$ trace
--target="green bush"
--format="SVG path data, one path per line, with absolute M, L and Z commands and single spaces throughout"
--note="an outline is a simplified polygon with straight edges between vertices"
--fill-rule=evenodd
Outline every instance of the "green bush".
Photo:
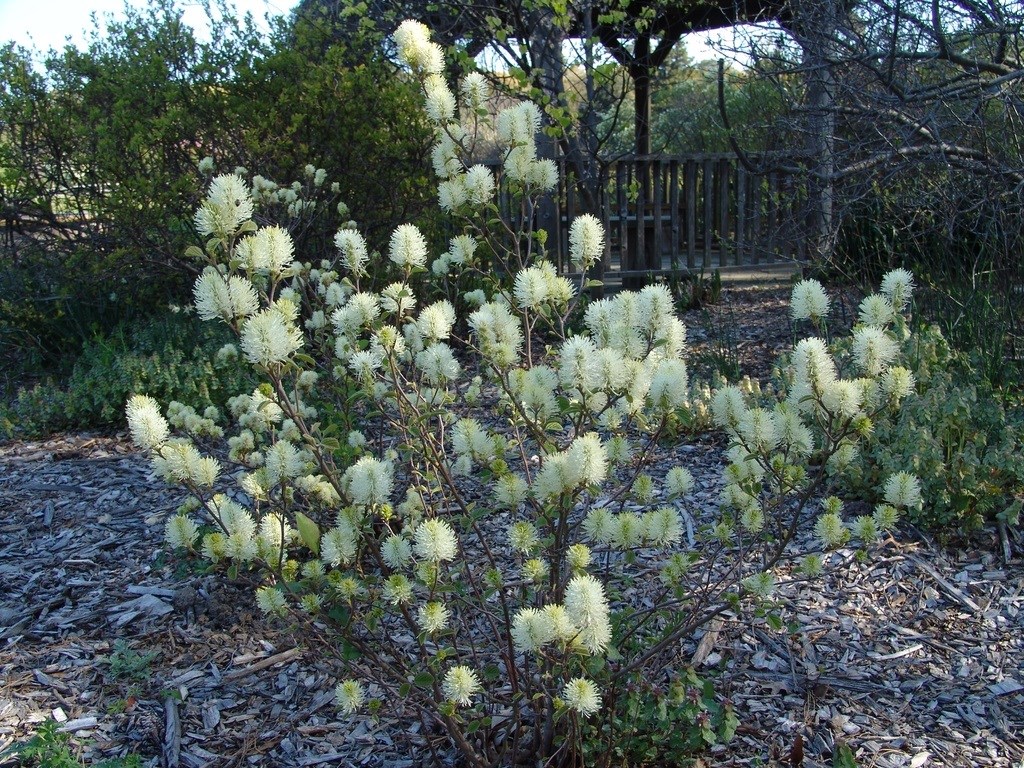
M 185 302 L 193 279 L 181 255 L 196 238 L 193 216 L 204 180 L 196 165 L 209 156 L 220 174 L 239 167 L 260 167 L 266 175 L 289 186 L 312 157 L 332 181 L 331 194 L 367 214 L 360 224 L 378 250 L 395 226 L 418 217 L 434 197 L 426 171 L 432 132 L 417 108 L 416 88 L 401 71 L 378 56 L 356 64 L 341 44 L 314 45 L 304 36 L 301 46 L 283 25 L 268 36 L 217 1 L 210 42 L 198 41 L 174 0 L 151 0 L 145 8 L 127 10 L 123 20 L 95 27 L 86 47 L 49 51 L 38 68 L 38 54 L 10 44 L 0 50 L 0 195 L 27 234 L 19 240 L 9 273 L 0 276 L 0 340 L 6 356 L 28 366 L 30 374 L 60 375 L 90 337 L 109 334 L 119 324 L 172 302 Z M 311 216 L 265 212 L 275 223 L 285 224 L 306 257 L 317 260 L 333 252 L 333 235 L 346 218 L 332 205 Z
M 64 383 L 49 380 L 20 390 L 12 403 L 0 409 L 0 434 L 7 437 L 39 435 L 67 429 L 114 426 L 121 422 L 124 401 L 133 393 L 160 391 L 167 400 L 186 401 L 198 407 L 222 407 L 229 396 L 247 386 L 247 379 L 233 362 L 216 354 L 228 338 L 223 329 L 199 322 L 191 315 L 168 313 L 145 322 L 120 324 L 112 333 L 89 340 Z
M 1020 451 L 1024 432 L 1024 414 L 1004 406 L 997 392 L 960 356 L 953 354 L 938 328 L 932 326 L 904 343 L 906 359 L 913 364 L 918 384 L 916 397 L 909 398 L 892 418 L 877 421 L 873 427 L 877 440 L 872 441 L 845 478 L 851 492 L 870 497 L 885 476 L 903 467 L 921 478 L 922 494 L 927 501 L 921 508 L 907 511 L 910 522 L 948 538 L 974 531 L 1014 506 L 1015 497 L 1024 492 L 1024 455 Z

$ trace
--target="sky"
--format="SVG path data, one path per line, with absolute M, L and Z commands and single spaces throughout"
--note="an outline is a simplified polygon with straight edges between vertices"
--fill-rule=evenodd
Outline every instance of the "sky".
M 101 17 L 108 12 L 122 17 L 126 0 L 0 0 L 0 44 L 12 40 L 27 48 L 35 48 L 44 52 L 50 48 L 61 48 L 69 41 L 77 46 L 82 46 L 87 38 L 86 32 L 92 29 L 90 14 L 94 12 Z M 262 20 L 268 13 L 272 16 L 285 15 L 297 4 L 297 0 L 231 0 L 238 12 L 251 12 L 256 20 Z M 718 54 L 704 45 L 708 32 L 686 36 L 685 42 L 692 59 L 718 58 Z M 184 20 L 195 27 L 201 35 L 206 19 L 199 2 L 192 0 L 178 0 L 178 5 L 185 10 Z M 146 5 L 145 0 L 129 0 L 130 5 L 142 7 Z
M 90 14 L 95 11 L 99 17 L 109 12 L 123 18 L 124 0 L 0 0 L 0 43 L 12 40 L 25 47 L 34 47 L 42 51 L 63 47 L 67 39 L 77 46 L 83 45 L 86 39 L 86 31 L 92 29 Z M 298 0 L 233 0 L 233 4 L 240 13 L 251 12 L 258 21 L 268 13 L 274 16 L 288 13 Z M 178 5 L 185 10 L 184 20 L 200 30 L 205 25 L 205 16 L 199 3 L 188 0 L 179 0 Z M 145 7 L 145 0 L 129 0 L 132 6 Z

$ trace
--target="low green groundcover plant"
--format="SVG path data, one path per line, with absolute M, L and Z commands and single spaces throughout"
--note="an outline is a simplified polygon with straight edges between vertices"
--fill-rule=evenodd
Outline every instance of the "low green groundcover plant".
M 898 468 L 908 468 L 922 479 L 922 489 L 930 504 L 910 512 L 909 521 L 946 539 L 975 532 L 988 522 L 1016 523 L 1024 490 L 1024 416 L 1019 409 L 1007 410 L 998 394 L 975 371 L 953 355 L 937 327 L 932 326 L 905 340 L 903 354 L 912 362 L 918 382 L 916 396 L 890 418 L 879 420 L 875 427 L 877 439 L 869 445 L 844 479 L 849 492 L 869 496 L 880 479 Z
M 11 757 L 17 757 L 20 765 L 42 768 L 83 768 L 84 764 L 78 759 L 72 749 L 71 739 L 69 734 L 61 730 L 60 724 L 52 720 L 47 720 L 40 724 L 38 731 L 26 741 L 16 744 L 0 752 L 0 763 Z M 142 763 L 139 755 L 130 755 L 123 758 L 113 758 L 92 763 L 93 768 L 141 768 Z
M 116 405 L 134 393 L 146 391 L 165 400 L 187 400 L 202 409 L 224 405 L 229 396 L 250 381 L 231 356 L 217 355 L 226 339 L 224 331 L 203 323 L 188 312 L 177 310 L 141 323 L 124 324 L 108 335 L 88 341 L 65 381 L 46 381 L 20 390 L 12 403 L 0 409 L 0 435 L 34 436 L 72 428 L 109 427 L 120 422 L 122 410 Z
M 326 642 L 340 666 L 336 705 L 342 718 L 389 709 L 439 728 L 468 764 L 617 765 L 625 755 L 599 746 L 620 743 L 630 759 L 667 763 L 736 729 L 729 705 L 674 664 L 682 643 L 710 619 L 727 612 L 780 624 L 779 582 L 814 578 L 831 560 L 828 551 L 854 540 L 866 549 L 895 525 L 900 511 L 922 506 L 919 479 L 902 470 L 882 479 L 874 514 L 845 520 L 842 501 L 830 493 L 882 418 L 891 418 L 916 387 L 903 352 L 912 277 L 902 269 L 885 276 L 875 312 L 852 331 L 850 369 L 842 372 L 826 340 L 812 336 L 795 345 L 782 390 L 774 397 L 728 385 L 705 397 L 688 384 L 684 328 L 667 288 L 656 285 L 591 302 L 574 322 L 586 284 L 561 277 L 546 257 L 544 238 L 533 230 L 536 204 L 557 185 L 557 168 L 536 153 L 541 113 L 532 103 L 509 105 L 493 121 L 504 159 L 498 171 L 472 162 L 476 127 L 486 121 L 487 81 L 471 72 L 454 93 L 442 76 L 444 54 L 421 24 L 405 21 L 394 35 L 400 57 L 422 86 L 425 110 L 437 133 L 433 156 L 440 204 L 458 227 L 447 252 L 431 261 L 423 235 L 410 223 L 395 229 L 386 255 L 372 254 L 355 228 L 338 231 L 334 258 L 303 263 L 285 229 L 255 224 L 251 188 L 237 175 L 217 176 L 195 218 L 206 244 L 189 252 L 207 263 L 193 290 L 198 317 L 228 327 L 237 339 L 226 349 L 261 379 L 217 410 L 135 395 L 126 407 L 133 440 L 150 455 L 156 475 L 187 490 L 187 499 L 166 525 L 167 544 L 181 556 L 256 582 L 255 600 L 264 613 Z M 659 462 L 659 444 L 673 424 L 687 423 L 703 408 L 730 440 L 718 510 L 694 507 L 694 478 L 685 466 Z M 604 233 L 597 218 L 583 214 L 570 223 L 570 257 L 582 276 L 603 252 Z M 827 313 L 828 299 L 820 285 L 808 280 L 794 289 L 794 314 L 816 322 Z M 637 726 L 663 733 L 662 704 L 681 728 L 655 752 L 641 748 Z M 448 298 L 424 301 L 423 295 L 447 295 L 468 274 L 479 287 L 458 296 L 463 323 Z M 791 544 L 808 517 L 816 534 L 811 551 Z

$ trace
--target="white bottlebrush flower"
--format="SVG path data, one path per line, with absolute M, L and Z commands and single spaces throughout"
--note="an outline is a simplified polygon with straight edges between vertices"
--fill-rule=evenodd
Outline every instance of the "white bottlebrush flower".
M 422 629 L 429 634 L 434 634 L 447 628 L 450 617 L 450 613 L 447 607 L 441 601 L 431 601 L 419 606 L 417 613 L 417 622 Z
M 214 159 L 210 156 L 204 156 L 199 162 L 197 166 L 199 173 L 205 176 L 212 174 L 215 168 L 215 164 Z
M 570 546 L 566 551 L 566 561 L 571 571 L 575 573 L 584 571 L 590 565 L 592 558 L 591 549 L 585 545 L 577 543 Z
M 153 451 L 159 448 L 167 439 L 169 435 L 169 425 L 160 412 L 159 406 L 153 398 L 143 395 L 135 395 L 129 399 L 126 408 L 126 414 L 133 441 L 143 449 L 149 451 Z
M 851 419 L 859 413 L 863 402 L 864 390 L 857 382 L 846 380 L 837 380 L 831 382 L 824 387 L 821 395 L 822 405 L 829 412 L 835 415 Z
M 225 174 L 215 177 L 212 181 L 206 198 L 195 214 L 195 225 L 201 235 L 227 238 L 233 235 L 242 223 L 252 218 L 253 212 L 253 201 L 248 187 L 239 175 Z
M 880 328 L 872 325 L 866 325 L 854 329 L 852 352 L 856 363 L 866 376 L 872 377 L 877 376 L 894 361 L 899 351 L 896 341 Z
M 747 408 L 742 392 L 737 386 L 731 385 L 715 391 L 711 403 L 712 416 L 715 424 L 726 429 L 735 429 L 746 412 Z
M 603 482 L 607 475 L 608 458 L 605 450 L 597 433 L 591 432 L 576 438 L 570 445 L 566 452 L 567 460 L 574 465 L 578 474 L 580 484 L 587 485 L 598 485 Z
M 599 690 L 593 682 L 585 678 L 576 677 L 568 681 L 563 689 L 562 697 L 567 707 L 584 717 L 588 717 L 601 709 L 601 696 Z
M 523 339 L 519 318 L 513 315 L 506 305 L 496 302 L 490 302 L 482 306 L 470 315 L 468 323 L 476 335 L 478 347 L 487 360 L 500 368 L 507 368 L 515 364 L 518 360 Z
M 427 247 L 425 239 L 420 231 L 414 224 L 404 224 L 397 227 L 391 237 L 389 255 L 390 260 L 401 268 L 406 269 L 417 267 L 421 268 L 425 266 L 427 257 Z
M 374 372 L 380 368 L 383 362 L 383 354 L 377 350 L 369 349 L 371 350 L 361 350 L 351 354 L 347 362 L 347 366 L 354 376 L 363 381 L 369 381 L 373 379 Z
M 457 553 L 458 545 L 457 538 L 454 531 L 448 522 L 437 518 L 433 518 L 424 521 L 416 528 L 414 536 L 416 557 L 436 563 L 453 559 Z
M 880 294 L 871 294 L 864 299 L 859 306 L 859 324 L 880 328 L 885 328 L 895 318 L 895 311 L 889 299 Z
M 814 439 L 808 427 L 801 421 L 799 412 L 785 403 L 777 405 L 774 413 L 776 428 L 783 448 L 787 448 L 799 456 L 809 455 L 814 449 Z
M 381 305 L 379 297 L 375 294 L 364 292 L 360 292 L 351 296 L 347 303 L 335 310 L 331 318 L 332 323 L 339 334 L 346 335 L 355 335 L 363 328 L 371 326 L 381 313 Z
M 541 192 L 549 192 L 555 190 L 558 184 L 558 168 L 554 161 L 550 159 L 543 158 L 533 160 L 528 166 L 527 172 L 524 181 L 530 186 Z
M 794 286 L 791 298 L 791 315 L 794 320 L 810 319 L 815 321 L 823 318 L 828 314 L 830 299 L 819 281 L 812 279 L 798 281 Z
M 455 176 L 450 179 L 442 180 L 437 187 L 438 203 L 441 209 L 447 213 L 457 213 L 469 200 L 469 193 L 463 177 Z
M 465 171 L 460 157 L 461 148 L 459 142 L 465 135 L 464 130 L 456 123 L 449 123 L 444 129 L 436 132 L 437 140 L 431 151 L 432 162 L 435 173 L 442 179 L 453 177 Z
M 656 546 L 662 546 L 680 541 L 682 537 L 682 524 L 678 511 L 669 506 L 664 506 L 644 513 L 642 526 L 646 539 Z
M 264 459 L 264 467 L 267 474 L 268 481 L 272 486 L 284 480 L 294 479 L 303 473 L 304 464 L 302 456 L 293 444 L 287 440 L 279 440 L 265 450 Z
M 818 391 L 822 388 L 836 379 L 837 375 L 835 363 L 828 350 L 824 340 L 817 338 L 808 338 L 800 341 L 796 346 L 793 353 L 794 376 L 797 381 L 806 383 L 815 387 Z
M 499 509 L 510 510 L 516 510 L 527 498 L 529 489 L 528 485 L 522 476 L 514 474 L 503 475 L 495 484 L 493 498 L 495 506 Z
M 541 122 L 541 114 L 539 108 L 531 102 L 524 101 L 503 110 L 498 114 L 495 125 L 499 142 L 506 148 L 527 145 L 533 143 L 535 133 L 539 130 Z
M 541 269 L 536 266 L 532 266 L 520 271 L 516 276 L 512 292 L 518 307 L 522 309 L 535 309 L 549 300 L 548 282 Z
M 582 269 L 588 269 L 603 256 L 604 248 L 604 229 L 599 219 L 589 213 L 575 217 L 571 225 L 569 234 L 570 254 L 573 264 Z
M 563 343 L 560 353 L 559 370 L 559 378 L 563 385 L 583 392 L 595 390 L 599 384 L 599 371 L 596 364 L 596 347 L 593 341 L 585 336 L 572 336 Z
M 917 477 L 907 472 L 902 471 L 889 476 L 884 486 L 884 498 L 888 503 L 897 508 L 917 508 L 921 506 L 922 500 L 920 482 Z
M 446 673 L 442 683 L 442 691 L 447 699 L 461 706 L 469 706 L 472 702 L 472 697 L 481 691 L 481 684 L 475 672 L 465 665 L 459 665 L 449 669 Z
M 458 379 L 461 369 L 450 347 L 442 341 L 431 345 L 417 354 L 415 358 L 416 365 L 423 373 L 428 382 L 435 387 L 443 387 L 446 383 Z
M 392 605 L 406 604 L 411 602 L 414 594 L 412 585 L 408 578 L 402 574 L 393 574 L 386 581 L 382 590 L 382 596 L 386 601 Z
M 873 513 L 873 517 L 876 527 L 879 531 L 888 531 L 895 527 L 899 519 L 899 512 L 895 507 L 886 504 L 877 505 Z
M 688 392 L 688 381 L 686 364 L 681 360 L 675 359 L 663 359 L 657 365 L 653 374 L 648 392 L 648 399 L 654 408 L 667 413 L 683 406 L 687 402 Z
M 902 268 L 896 268 L 882 277 L 880 292 L 889 299 L 894 309 L 898 312 L 904 310 L 909 302 L 914 289 L 913 274 L 907 270 Z
M 627 511 L 615 515 L 613 526 L 611 530 L 611 544 L 618 549 L 627 550 L 640 546 L 647 534 L 644 520 L 638 513 Z
M 819 517 L 815 525 L 815 534 L 825 548 L 832 548 L 844 545 L 849 538 L 849 532 L 838 513 L 830 510 Z
M 449 249 L 447 254 L 452 264 L 461 265 L 472 261 L 478 245 L 477 241 L 470 235 L 462 234 L 450 239 L 449 244 Z M 486 303 L 481 301 L 480 304 Z
M 172 549 L 184 548 L 191 549 L 199 537 L 198 525 L 185 514 L 177 514 L 166 521 L 165 528 L 165 540 Z
M 412 547 L 408 540 L 401 536 L 392 533 L 381 545 L 381 556 L 387 566 L 393 570 L 399 570 L 405 567 L 412 560 Z
M 338 231 L 334 238 L 334 243 L 340 253 L 345 268 L 354 275 L 360 277 L 366 275 L 366 266 L 369 256 L 366 242 L 362 235 L 355 230 L 344 228 Z
M 349 715 L 353 714 L 361 708 L 365 701 L 365 692 L 362 685 L 358 681 L 351 679 L 340 682 L 335 689 L 335 697 L 337 705 L 342 714 Z
M 503 170 L 506 178 L 523 185 L 527 184 L 536 161 L 536 146 L 532 143 L 515 146 L 507 152 L 503 160 Z
M 213 266 L 207 266 L 193 286 L 193 294 L 197 315 L 203 320 L 221 319 L 228 322 L 247 317 L 256 312 L 259 307 L 259 298 L 254 286 L 248 279 L 235 275 L 228 277 L 221 274 Z
M 674 316 L 674 300 L 668 287 L 662 284 L 650 284 L 636 294 L 635 305 L 635 322 L 650 338 L 658 331 L 666 319 Z
M 380 305 L 385 313 L 393 314 L 400 318 L 412 311 L 416 305 L 416 299 L 413 291 L 407 283 L 397 282 L 388 285 L 380 293 Z
M 424 308 L 420 313 L 416 321 L 417 327 L 425 343 L 439 341 L 449 338 L 456 318 L 454 308 L 448 300 L 441 300 Z
M 456 99 L 444 77 L 438 74 L 431 74 L 424 78 L 423 85 L 425 100 L 425 110 L 428 117 L 431 121 L 439 125 L 446 124 L 454 118 L 456 107 Z
M 321 538 L 320 545 L 320 555 L 323 562 L 328 565 L 334 567 L 351 562 L 356 555 L 357 547 L 357 532 L 346 518 L 338 519 L 339 524 L 326 531 Z
M 411 20 L 405 20 L 399 26 L 393 36 L 398 52 L 399 59 L 416 72 L 423 74 L 434 74 L 439 73 L 443 70 L 444 60 L 443 52 L 437 44 L 431 42 L 429 29 L 422 23 Z
M 489 204 L 494 198 L 496 186 L 493 173 L 490 168 L 477 163 L 468 169 L 463 179 L 469 202 L 477 207 Z
M 876 540 L 879 534 L 879 529 L 874 518 L 870 516 L 865 515 L 856 517 L 853 523 L 852 528 L 854 536 L 866 545 Z
M 684 496 L 690 493 L 694 486 L 694 479 L 691 473 L 685 467 L 674 467 L 667 472 L 665 479 L 665 486 L 666 490 L 670 496 Z
M 742 508 L 740 519 L 740 523 L 745 530 L 751 533 L 759 533 L 764 528 L 765 519 L 763 511 L 758 503 L 752 499 L 753 503 L 748 504 Z
M 542 501 L 574 490 L 579 487 L 581 481 L 580 468 L 570 461 L 565 453 L 547 455 L 541 468 L 534 476 L 533 491 L 536 497 Z
M 484 75 L 478 72 L 471 72 L 462 79 L 459 87 L 462 104 L 474 111 L 484 108 L 491 95 L 490 85 Z
M 773 413 L 762 408 L 753 408 L 743 412 L 736 426 L 736 432 L 750 449 L 765 452 L 772 451 L 779 441 L 779 437 Z
M 487 431 L 473 418 L 464 418 L 455 423 L 451 431 L 451 440 L 454 451 L 461 456 L 470 456 L 478 461 L 487 461 L 494 453 L 494 441 Z
M 546 560 L 539 558 L 532 558 L 524 562 L 522 568 L 522 575 L 525 582 L 536 584 L 541 584 L 547 582 L 550 572 L 550 565 Z
M 292 266 L 294 261 L 294 244 L 288 231 L 278 226 L 270 226 L 262 228 L 252 235 L 241 240 L 236 248 L 236 256 L 241 262 L 244 269 L 251 273 L 269 274 L 275 278 L 282 274 Z
M 215 531 L 206 534 L 203 538 L 201 549 L 203 557 L 214 563 L 218 562 L 227 556 L 227 538 L 219 531 Z
M 283 617 L 287 611 L 287 602 L 282 592 L 275 588 L 270 586 L 264 586 L 257 589 L 256 594 L 256 601 L 258 606 L 263 613 L 268 616 L 279 617 Z
M 611 641 L 611 627 L 609 619 L 609 608 L 602 584 L 590 575 L 579 575 L 572 578 L 567 585 L 563 602 L 570 619 L 580 630 L 577 641 L 591 653 L 596 654 L 604 650 Z
M 514 616 L 510 632 L 515 648 L 521 651 L 537 651 L 556 638 L 556 628 L 550 616 L 535 608 L 526 608 L 521 610 Z
M 526 521 L 517 521 L 510 526 L 508 532 L 509 543 L 512 551 L 528 554 L 534 550 L 538 545 L 540 541 L 539 534 L 535 525 Z
M 583 530 L 588 539 L 596 544 L 605 545 L 609 544 L 617 531 L 617 527 L 614 516 L 604 507 L 591 507 L 583 521 Z
M 243 325 L 240 344 L 243 353 L 251 364 L 266 367 L 286 362 L 290 356 L 303 347 L 303 336 L 299 328 L 273 305 L 247 318 Z
M 389 502 L 393 487 L 393 481 L 391 465 L 370 456 L 363 456 L 354 464 L 347 469 L 343 477 L 343 484 L 353 504 L 357 506 L 366 507 L 378 506 Z
M 880 381 L 882 392 L 892 399 L 897 403 L 914 392 L 916 382 L 914 376 L 907 368 L 896 366 L 886 370 L 882 375 Z
M 550 604 L 544 606 L 541 611 L 545 618 L 550 624 L 553 635 L 553 640 L 564 644 L 573 640 L 577 635 L 579 631 L 577 627 L 572 623 L 564 606 L 556 604 Z

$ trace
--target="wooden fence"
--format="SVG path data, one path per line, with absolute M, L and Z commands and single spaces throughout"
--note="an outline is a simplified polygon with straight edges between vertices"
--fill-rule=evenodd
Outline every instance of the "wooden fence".
M 803 178 L 779 171 L 752 174 L 730 153 L 677 156 L 641 156 L 625 158 L 609 164 L 599 186 L 599 206 L 607 237 L 604 260 L 594 269 L 596 279 L 634 283 L 660 275 L 677 275 L 767 264 L 782 261 L 803 261 L 806 257 L 806 187 Z M 583 211 L 572 173 L 563 166 L 559 190 L 560 210 L 555 219 L 557 249 L 552 249 L 560 272 L 572 273 L 568 258 L 568 234 L 570 222 Z

